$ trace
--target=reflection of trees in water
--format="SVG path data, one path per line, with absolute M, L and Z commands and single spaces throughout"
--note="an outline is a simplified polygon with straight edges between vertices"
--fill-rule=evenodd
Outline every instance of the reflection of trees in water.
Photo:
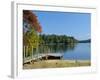
M 45 44 L 39 45 L 39 50 L 38 48 L 39 51 L 37 52 L 42 53 L 63 53 L 69 50 L 73 50 L 75 47 L 76 43 L 72 43 L 68 44 L 58 43 L 60 44 Z

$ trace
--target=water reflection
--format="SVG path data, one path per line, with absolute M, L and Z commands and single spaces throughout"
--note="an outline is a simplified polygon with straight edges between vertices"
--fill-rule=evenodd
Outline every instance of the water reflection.
M 48 54 L 51 58 L 52 57 L 56 56 L 56 58 L 59 57 L 57 58 L 61 57 L 63 57 L 61 58 L 65 60 L 66 59 L 71 60 L 69 59 L 74 60 L 72 59 L 77 60 L 85 60 L 83 59 L 88 60 L 92 59 L 91 58 L 91 50 L 90 43 L 77 43 L 65 44 L 61 43 L 59 44 L 42 44 L 37 47 L 39 48 L 33 48 L 33 50 L 32 54 L 29 55 L 32 56 L 34 58 L 39 58 L 41 56 L 48 56 Z M 28 57 L 27 55 L 26 57 Z
M 74 49 L 76 45 L 76 43 L 66 44 L 61 43 L 59 44 L 45 44 L 39 45 L 38 49 L 38 53 L 63 53 L 70 50 L 74 50 Z

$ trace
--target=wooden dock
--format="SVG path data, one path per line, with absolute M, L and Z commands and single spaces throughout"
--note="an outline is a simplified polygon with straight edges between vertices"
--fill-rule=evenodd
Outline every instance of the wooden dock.
M 39 60 L 43 60 L 52 59 L 50 60 L 55 59 L 61 59 L 63 55 L 62 53 L 47 53 L 43 54 L 37 54 L 32 56 L 26 57 L 24 57 L 23 61 L 24 65 L 25 63 L 29 63 L 34 62 Z

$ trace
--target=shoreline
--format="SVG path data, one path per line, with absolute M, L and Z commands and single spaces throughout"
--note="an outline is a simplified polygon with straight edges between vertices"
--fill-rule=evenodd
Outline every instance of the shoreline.
M 76 67 L 87 66 L 91 66 L 91 61 L 89 60 L 44 60 L 40 61 L 34 62 L 24 64 L 23 67 L 23 69 L 33 69 L 46 68 L 58 68 L 71 67 Z

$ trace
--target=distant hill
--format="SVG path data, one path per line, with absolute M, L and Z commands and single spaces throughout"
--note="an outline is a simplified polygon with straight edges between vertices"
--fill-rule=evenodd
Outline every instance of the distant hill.
M 79 43 L 90 43 L 91 41 L 91 39 L 87 39 L 89 40 L 80 40 Z

